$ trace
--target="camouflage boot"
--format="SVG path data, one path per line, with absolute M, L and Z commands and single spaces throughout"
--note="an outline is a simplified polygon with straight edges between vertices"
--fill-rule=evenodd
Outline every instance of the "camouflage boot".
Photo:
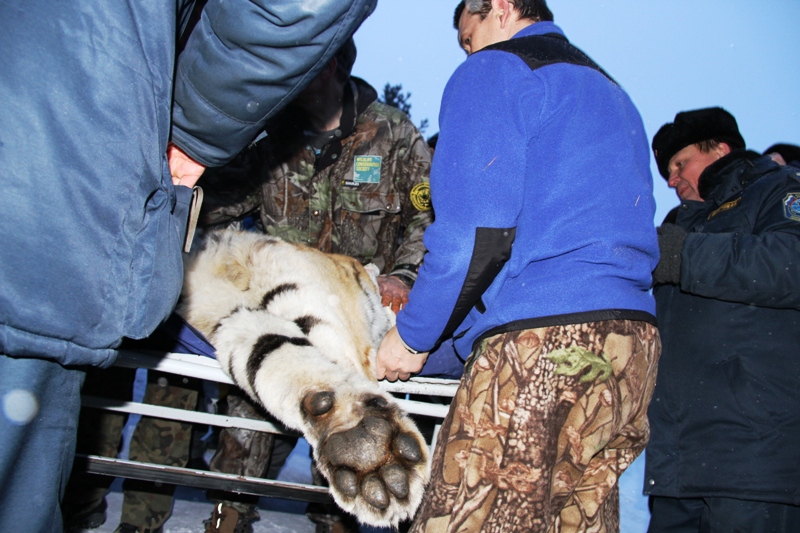
M 127 523 L 120 523 L 118 527 L 115 529 L 114 533 L 163 533 L 163 525 L 153 529 L 148 528 L 142 529 Z
M 228 504 L 221 502 L 217 502 L 214 506 L 210 520 L 204 521 L 205 527 L 205 533 L 253 533 L 253 528 L 252 524 L 260 519 L 260 515 L 254 506 L 246 505 Z

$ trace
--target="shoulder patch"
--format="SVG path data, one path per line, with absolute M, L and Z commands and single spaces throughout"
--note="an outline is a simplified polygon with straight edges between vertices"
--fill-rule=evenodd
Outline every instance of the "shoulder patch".
M 739 205 L 742 201 L 742 197 L 740 197 L 735 200 L 726 203 L 722 205 L 708 216 L 708 220 L 710 220 L 717 215 L 721 213 L 731 209 Z
M 426 211 L 430 210 L 432 206 L 430 194 L 430 186 L 428 182 L 420 182 L 412 188 L 409 195 L 413 206 L 419 211 Z
M 783 202 L 784 214 L 788 219 L 800 222 L 800 192 L 786 194 Z

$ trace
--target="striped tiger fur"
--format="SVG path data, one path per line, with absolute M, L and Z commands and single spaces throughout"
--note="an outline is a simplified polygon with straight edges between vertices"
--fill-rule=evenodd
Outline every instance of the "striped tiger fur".
M 186 259 L 183 294 L 177 312 L 205 335 L 214 346 L 221 368 L 252 398 L 289 427 L 300 430 L 311 445 L 317 467 L 329 481 L 333 497 L 339 505 L 365 523 L 377 526 L 397 526 L 400 521 L 412 517 L 420 502 L 428 476 L 427 445 L 411 419 L 400 410 L 393 397 L 379 388 L 375 378 L 376 350 L 386 331 L 393 325 L 393 313 L 381 305 L 375 279 L 376 271 L 368 271 L 359 262 L 346 256 L 327 254 L 306 246 L 292 244 L 267 235 L 230 230 L 207 234 L 201 247 Z

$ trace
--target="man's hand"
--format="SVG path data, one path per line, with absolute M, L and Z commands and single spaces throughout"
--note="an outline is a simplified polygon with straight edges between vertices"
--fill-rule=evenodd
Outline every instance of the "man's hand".
M 397 277 L 385 275 L 381 275 L 377 277 L 379 291 L 381 296 L 383 306 L 389 307 L 396 315 L 408 301 L 408 296 L 410 289 L 404 282 Z
M 681 255 L 685 238 L 687 233 L 683 228 L 677 225 L 669 223 L 666 223 L 657 228 L 659 249 L 660 249 L 660 258 L 656 268 L 652 273 L 654 285 L 661 284 L 680 284 L 681 262 Z
M 180 185 L 193 188 L 196 183 L 205 170 L 205 166 L 193 160 L 174 144 L 170 143 L 167 148 L 167 152 L 168 162 L 174 186 Z
M 412 374 L 418 373 L 422 368 L 428 356 L 428 352 L 422 352 L 415 355 L 407 350 L 400 337 L 396 327 L 392 327 L 387 333 L 382 342 L 378 351 L 377 360 L 377 380 L 386 379 L 393 382 L 399 379 L 403 381 L 408 380 Z

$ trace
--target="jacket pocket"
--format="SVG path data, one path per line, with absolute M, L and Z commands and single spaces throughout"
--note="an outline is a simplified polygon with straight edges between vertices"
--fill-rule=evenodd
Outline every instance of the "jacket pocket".
M 382 216 L 386 214 L 398 214 L 401 210 L 401 206 L 399 193 L 392 191 L 386 192 L 382 191 L 356 190 L 342 189 L 339 194 L 342 210 L 362 214 L 370 214 L 378 216 Z
M 400 216 L 401 206 L 398 194 L 393 191 L 388 192 L 373 190 L 351 190 L 344 188 L 339 191 L 339 210 L 334 215 L 334 224 L 338 227 L 339 253 L 357 258 L 362 261 L 374 261 L 382 271 L 388 266 L 384 263 L 392 259 L 385 257 L 389 250 L 393 250 L 400 224 Z

